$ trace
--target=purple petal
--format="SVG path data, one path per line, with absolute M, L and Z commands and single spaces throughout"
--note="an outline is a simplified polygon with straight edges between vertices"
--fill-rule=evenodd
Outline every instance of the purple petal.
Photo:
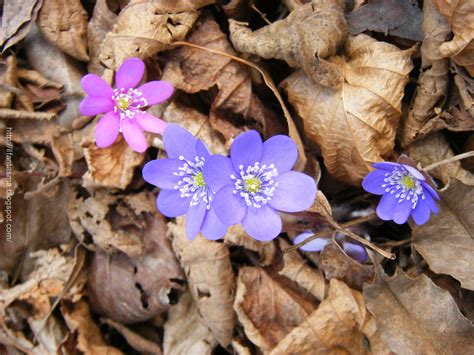
M 425 178 L 417 169 L 410 166 L 406 165 L 403 164 L 403 167 L 412 175 L 417 179 L 421 181 L 425 181 L 426 180 Z
M 295 212 L 304 211 L 312 205 L 316 196 L 316 182 L 309 176 L 299 172 L 289 171 L 275 177 L 274 180 L 278 185 L 275 190 L 272 198 L 268 204 L 274 209 L 286 212 Z
M 298 155 L 297 147 L 295 143 L 290 137 L 282 135 L 278 135 L 272 137 L 263 143 L 263 152 L 261 160 L 261 164 L 269 165 L 274 164 L 280 174 L 281 173 L 291 170 L 297 159 Z
M 425 192 L 424 190 L 424 199 L 419 200 L 418 203 L 422 203 L 426 204 L 431 211 L 436 214 L 439 212 L 438 207 L 436 202 L 431 195 L 431 194 Z
M 370 193 L 378 195 L 381 195 L 385 193 L 385 188 L 382 187 L 383 184 L 385 184 L 384 180 L 386 176 L 387 172 L 386 170 L 376 170 L 371 172 L 363 179 L 362 186 L 364 190 Z
M 171 218 L 186 214 L 190 206 L 191 197 L 181 198 L 179 190 L 170 190 L 164 189 L 159 192 L 157 200 L 157 207 L 160 212 L 165 216 Z
M 241 165 L 245 168 L 255 163 L 260 161 L 263 151 L 263 146 L 262 141 L 258 132 L 253 130 L 243 133 L 236 137 L 236 138 L 232 144 L 230 151 L 231 160 L 235 170 L 240 171 L 239 166 Z
M 366 262 L 368 257 L 366 250 L 362 245 L 356 244 L 348 242 L 343 242 L 343 249 L 347 255 L 356 260 L 362 263 Z
M 101 148 L 105 148 L 110 146 L 115 142 L 119 133 L 120 117 L 112 111 L 110 111 L 103 116 L 97 123 L 95 127 L 95 135 L 96 145 Z
M 317 238 L 307 243 L 299 248 L 300 250 L 308 252 L 319 252 L 324 249 L 324 248 L 330 240 L 326 238 Z M 301 234 L 300 234 L 293 239 L 293 244 L 297 244 L 303 241 L 312 236 L 314 236 L 314 232 L 305 232 Z
M 397 202 L 393 210 L 393 221 L 398 224 L 405 224 L 408 219 L 412 211 L 412 201 L 406 200 L 402 201 L 404 202 Z
M 162 120 L 151 115 L 145 112 L 138 112 L 140 113 L 136 113 L 135 118 L 140 127 L 144 130 L 153 133 L 162 134 L 167 126 L 167 123 Z
M 173 93 L 174 89 L 171 83 L 164 81 L 153 81 L 146 83 L 138 88 L 137 90 L 141 92 L 147 101 L 147 106 L 155 105 L 164 101 L 168 99 Z
M 87 94 L 92 97 L 101 97 L 110 99 L 113 95 L 113 91 L 109 84 L 100 77 L 94 74 L 86 74 L 81 80 L 81 85 Z
M 202 157 L 207 161 L 211 156 L 211 155 L 204 144 L 203 142 L 198 139 L 196 145 L 196 151 L 198 156 Z
M 186 229 L 187 239 L 192 240 L 196 237 L 200 230 L 207 211 L 207 203 L 201 200 L 197 206 L 191 206 L 188 210 L 186 217 Z
M 197 139 L 189 132 L 180 126 L 175 124 L 170 124 L 165 130 L 163 134 L 163 143 L 169 158 L 178 158 L 182 156 L 191 161 L 194 161 L 196 154 L 196 147 Z
M 278 236 L 282 229 L 282 222 L 280 217 L 276 211 L 270 207 L 264 205 L 258 209 L 250 205 L 246 215 L 242 222 L 242 225 L 245 231 L 253 238 L 260 241 L 268 241 L 272 240 Z
M 114 103 L 111 98 L 95 97 L 87 97 L 81 101 L 79 106 L 80 114 L 88 116 L 94 116 L 101 113 L 105 113 L 111 111 L 113 111 L 114 107 Z
M 416 207 L 412 213 L 412 217 L 416 224 L 418 225 L 422 225 L 426 223 L 429 220 L 430 216 L 430 211 L 427 205 L 423 203 L 417 203 Z
M 138 58 L 130 58 L 123 62 L 123 63 L 118 69 L 115 76 L 116 84 L 116 88 L 122 88 L 126 90 L 136 87 L 141 80 L 143 76 L 145 68 L 144 62 Z
M 122 129 L 125 140 L 132 149 L 133 150 L 139 153 L 144 152 L 147 148 L 147 142 L 143 131 L 139 125 L 133 120 L 128 119 L 124 119 L 122 122 Z
M 208 210 L 202 226 L 201 228 L 201 232 L 206 239 L 211 240 L 217 240 L 223 238 L 227 230 L 227 226 L 220 221 L 217 216 L 213 208 Z
M 379 218 L 386 221 L 391 220 L 392 220 L 393 216 L 393 212 L 396 204 L 397 204 L 397 199 L 392 194 L 388 193 L 387 193 L 382 196 L 382 197 L 377 207 L 376 212 Z
M 241 197 L 233 193 L 233 186 L 229 186 L 221 189 L 215 196 L 213 203 L 213 207 L 217 216 L 225 225 L 230 226 L 241 222 L 244 218 L 247 212 L 247 207 Z
M 387 170 L 390 171 L 394 170 L 396 168 L 401 166 L 401 164 L 390 162 L 380 162 L 372 164 L 372 167 L 379 169 Z
M 142 171 L 142 175 L 145 181 L 156 186 L 160 187 L 162 189 L 169 189 L 173 190 L 178 183 L 182 178 L 182 177 L 176 175 L 178 169 L 184 165 L 183 161 L 176 159 L 157 159 L 149 162 L 144 166 Z
M 219 155 L 214 155 L 207 159 L 203 169 L 203 176 L 206 183 L 214 192 L 217 192 L 224 187 L 233 185 L 230 175 L 238 175 L 234 170 L 230 159 L 226 157 Z
M 428 182 L 422 181 L 421 183 L 423 188 L 426 189 L 429 194 L 435 199 L 439 201 L 440 199 L 440 198 L 436 190 L 427 183 Z

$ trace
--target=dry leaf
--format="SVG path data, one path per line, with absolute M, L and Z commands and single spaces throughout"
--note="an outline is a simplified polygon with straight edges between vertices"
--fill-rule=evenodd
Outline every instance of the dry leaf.
M 239 321 L 244 327 L 245 335 L 265 353 L 271 349 L 293 329 L 302 323 L 316 307 L 315 299 L 308 298 L 292 289 L 286 285 L 274 279 L 263 269 L 255 267 L 242 267 L 239 272 L 234 308 L 237 314 Z
M 389 277 L 380 270 L 376 275 L 375 284 L 364 287 L 364 296 L 368 309 L 375 319 L 382 338 L 392 352 L 399 354 L 469 354 L 474 352 L 474 345 L 472 341 L 474 335 L 474 326 L 460 312 L 449 292 L 437 287 L 427 276 L 421 275 L 414 279 L 408 278 L 402 271 L 398 270 L 393 277 Z
M 184 222 L 184 218 L 177 218 L 178 224 L 168 223 L 169 232 L 173 237 L 172 242 L 173 248 L 185 272 L 191 293 L 204 322 L 208 327 L 216 340 L 225 347 L 231 343 L 235 322 L 235 316 L 232 306 L 234 299 L 234 276 L 231 265 L 227 246 L 221 243 L 206 240 L 200 235 L 191 242 L 186 237 Z
M 348 32 L 352 34 L 359 34 L 366 31 L 371 31 L 380 32 L 386 35 L 391 35 L 415 41 L 423 41 L 423 35 L 422 28 L 423 14 L 415 0 L 369 0 L 367 4 L 361 7 L 347 15 Z
M 168 318 L 164 326 L 163 353 L 166 355 L 186 355 L 190 354 L 211 355 L 213 350 L 217 343 L 209 329 L 203 322 L 199 314 L 190 292 L 186 292 L 181 297 L 178 304 L 171 307 L 168 313 Z
M 82 6 L 80 0 L 43 0 L 43 4 L 38 15 L 37 25 L 45 38 L 61 50 L 75 58 L 84 61 L 88 61 L 89 57 L 87 54 L 87 13 Z
M 12 106 L 15 95 L 20 93 L 17 87 L 18 86 L 17 69 L 17 61 L 15 55 L 11 55 L 4 59 L 0 59 L 0 108 L 11 108 Z
M 428 263 L 432 271 L 441 274 L 448 274 L 460 281 L 463 288 L 474 290 L 474 253 L 474 214 L 474 187 L 465 185 L 457 179 L 452 179 L 446 188 L 441 191 L 440 196 L 442 200 L 439 204 L 439 215 L 432 217 L 428 223 L 422 226 L 412 225 L 413 233 L 413 245 Z
M 405 85 L 408 80 L 408 74 L 413 67 L 410 58 L 412 50 L 403 51 L 392 45 L 380 42 L 365 35 L 347 38 L 346 45 L 347 60 L 337 57 L 333 58 L 332 65 L 343 74 L 339 88 L 333 89 L 314 83 L 300 70 L 284 80 L 282 85 L 288 94 L 288 98 L 303 120 L 306 134 L 320 146 L 326 168 L 335 178 L 357 186 L 370 170 L 370 163 L 381 161 L 392 152 L 396 130 L 401 113 L 400 109 Z
M 273 58 L 285 60 L 291 67 L 303 68 L 307 75 L 315 82 L 320 82 L 321 73 L 319 60 L 334 55 L 338 46 L 343 42 L 346 36 L 346 24 L 343 9 L 343 2 L 339 0 L 320 1 L 314 0 L 310 3 L 300 6 L 289 14 L 284 20 L 277 21 L 254 32 L 247 28 L 242 24 L 232 20 L 229 21 L 229 27 L 231 40 L 235 48 L 241 52 L 255 54 L 266 59 Z

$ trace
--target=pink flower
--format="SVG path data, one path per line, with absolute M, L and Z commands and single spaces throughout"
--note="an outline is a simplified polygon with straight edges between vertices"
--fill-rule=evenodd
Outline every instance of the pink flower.
M 100 77 L 91 73 L 83 77 L 81 84 L 84 90 L 88 95 L 80 104 L 80 110 L 81 114 L 89 116 L 105 113 L 98 122 L 95 129 L 95 137 L 97 146 L 105 148 L 111 145 L 116 141 L 118 134 L 122 132 L 126 142 L 134 151 L 143 152 L 147 149 L 147 143 L 143 131 L 161 134 L 167 126 L 165 122 L 143 111 L 145 107 L 163 102 L 171 96 L 174 90 L 172 85 L 165 81 L 151 81 L 135 89 L 143 76 L 145 68 L 143 61 L 137 58 L 129 58 L 117 70 L 115 78 L 117 88 L 113 89 Z

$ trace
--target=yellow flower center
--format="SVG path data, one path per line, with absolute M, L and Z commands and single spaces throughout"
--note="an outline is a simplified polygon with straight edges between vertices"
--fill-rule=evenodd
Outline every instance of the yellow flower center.
M 413 189 L 415 186 L 415 181 L 413 177 L 405 175 L 406 176 L 403 176 L 401 180 L 401 184 L 407 189 Z
M 130 100 L 126 97 L 122 97 L 117 100 L 117 104 L 120 110 L 124 111 L 128 109 L 130 104 Z
M 193 176 L 194 181 L 194 185 L 197 187 L 204 187 L 206 185 L 204 180 L 202 172 L 200 172 Z
M 260 191 L 261 183 L 261 181 L 257 178 L 253 177 L 245 181 L 245 188 L 248 192 L 255 193 Z

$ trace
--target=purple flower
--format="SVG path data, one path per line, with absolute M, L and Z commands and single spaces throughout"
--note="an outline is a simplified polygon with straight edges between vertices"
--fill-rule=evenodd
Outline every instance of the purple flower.
M 144 167 L 142 173 L 144 180 L 161 188 L 157 201 L 157 207 L 162 214 L 168 217 L 175 217 L 186 214 L 186 228 L 187 238 L 191 240 L 195 238 L 200 231 L 206 239 L 215 240 L 222 238 L 226 234 L 227 227 L 217 218 L 213 204 L 215 194 L 206 183 L 203 173 L 203 169 L 210 155 L 203 143 L 186 130 L 177 125 L 171 124 L 165 130 L 163 134 L 163 142 L 169 158 L 150 161 Z
M 345 253 L 352 258 L 362 263 L 366 262 L 368 257 L 367 253 L 364 247 L 359 244 L 349 242 L 345 241 L 344 236 L 337 235 L 337 240 L 342 246 Z M 300 247 L 301 250 L 308 252 L 318 252 L 322 251 L 331 240 L 331 238 L 318 238 L 311 241 Z M 315 234 L 309 231 L 301 234 L 296 237 L 293 241 L 294 244 L 297 244 L 301 242 L 314 235 Z
M 363 188 L 368 192 L 378 195 L 383 195 L 376 210 L 377 215 L 383 220 L 392 220 L 398 224 L 402 224 L 406 222 L 411 214 L 416 224 L 420 225 L 426 223 L 430 217 L 430 211 L 436 214 L 438 213 L 438 209 L 436 201 L 440 199 L 437 193 L 428 183 L 423 175 L 416 169 L 408 165 L 388 162 L 381 162 L 372 165 L 376 170 L 368 174 L 365 178 L 362 183 Z
M 292 212 L 302 211 L 310 207 L 315 199 L 316 191 L 315 181 L 309 176 L 299 172 L 290 171 L 297 159 L 297 150 L 296 145 L 289 137 L 280 135 L 275 136 L 262 143 L 260 136 L 256 131 L 249 131 L 238 136 L 232 144 L 230 158 L 217 155 L 212 156 L 207 162 L 203 171 L 204 177 L 209 186 L 217 192 L 213 205 L 218 218 L 227 226 L 241 223 L 246 231 L 252 238 L 262 241 L 269 241 L 278 236 L 282 228 L 282 221 L 277 211 Z
M 151 81 L 135 89 L 143 76 L 145 68 L 143 61 L 137 58 L 130 58 L 123 63 L 117 71 L 115 78 L 117 88 L 113 89 L 100 77 L 91 73 L 83 77 L 81 84 L 88 97 L 81 101 L 80 106 L 81 114 L 89 116 L 105 113 L 98 122 L 95 129 L 95 137 L 97 146 L 105 148 L 111 145 L 116 141 L 118 134 L 122 132 L 126 141 L 134 151 L 143 152 L 147 149 L 147 143 L 143 131 L 161 134 L 166 127 L 165 122 L 143 111 L 145 107 L 163 102 L 171 96 L 174 89 L 170 83 L 163 81 Z

